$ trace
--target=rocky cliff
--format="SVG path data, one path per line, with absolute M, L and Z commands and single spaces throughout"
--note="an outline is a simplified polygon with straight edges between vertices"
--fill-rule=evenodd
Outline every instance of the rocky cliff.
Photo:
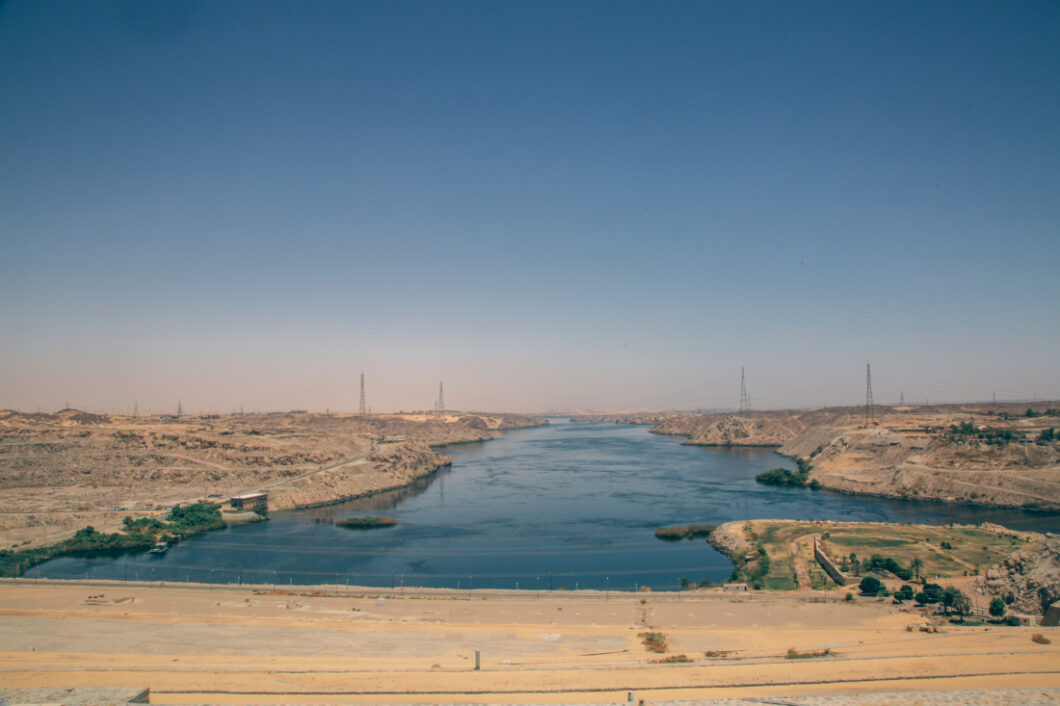
M 1029 414 L 1010 405 L 876 408 L 867 423 L 864 408 L 836 408 L 807 411 L 752 412 L 741 414 L 676 415 L 661 421 L 652 432 L 689 436 L 688 444 L 724 446 L 776 446 L 783 455 L 808 460 L 813 468 L 810 476 L 823 487 L 845 492 L 907 498 L 921 498 L 1004 506 L 1060 509 L 1060 434 L 1050 440 L 1039 440 L 1040 434 L 1060 425 L 1055 403 L 1041 403 Z M 967 431 L 956 435 L 949 431 L 958 424 Z M 998 429 L 1007 437 L 997 439 Z
M 431 475 L 440 468 L 451 464 L 451 459 L 434 451 L 421 442 L 385 445 L 364 459 L 317 472 L 268 488 L 270 509 L 279 510 L 313 507 L 341 502 L 348 499 L 403 487 L 418 479 Z
M 977 580 L 977 587 L 982 589 L 992 597 L 1001 597 L 1011 604 L 1010 609 L 1016 612 L 1040 616 L 1052 605 L 1060 601 L 1060 536 L 1052 534 L 1036 540 L 1010 556 L 997 567 L 989 570 Z

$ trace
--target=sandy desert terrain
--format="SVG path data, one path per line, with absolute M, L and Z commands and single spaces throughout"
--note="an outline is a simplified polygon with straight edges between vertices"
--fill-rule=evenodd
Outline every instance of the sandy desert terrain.
M 168 587 L 110 583 L 35 583 L 26 579 L 0 582 L 0 682 L 5 687 L 90 686 L 149 686 L 152 703 L 544 703 L 625 701 L 629 692 L 646 701 L 789 695 L 968 689 L 1060 689 L 1060 630 L 1053 628 L 932 626 L 937 620 L 918 610 L 868 599 L 845 604 L 813 596 L 732 596 L 719 591 L 671 594 L 451 592 L 406 593 L 338 588 Z M 641 635 L 651 632 L 663 635 L 666 652 L 649 652 Z M 829 653 L 804 659 L 788 659 L 791 650 Z M 1052 642 L 1031 641 L 1036 632 Z

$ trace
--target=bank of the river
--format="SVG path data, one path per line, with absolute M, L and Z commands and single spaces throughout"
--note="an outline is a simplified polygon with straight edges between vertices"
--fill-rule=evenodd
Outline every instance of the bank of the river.
M 138 555 L 117 560 L 73 558 L 57 560 L 35 568 L 31 576 L 74 577 L 131 577 L 217 582 L 253 581 L 266 583 L 392 585 L 476 588 L 573 590 L 587 588 L 678 590 L 683 582 L 724 581 L 733 569 L 731 562 L 701 539 L 661 543 L 654 534 L 660 526 L 718 523 L 756 517 L 942 524 L 988 521 L 1019 529 L 1044 529 L 1052 517 L 1015 510 L 987 510 L 936 503 L 867 498 L 799 488 L 772 488 L 755 483 L 754 476 L 765 468 L 794 465 L 770 449 L 685 447 L 669 437 L 650 434 L 645 427 L 594 423 L 570 424 L 555 419 L 551 425 L 511 431 L 490 442 L 449 448 L 453 464 L 398 490 L 315 509 L 274 513 L 270 522 L 248 527 L 232 527 L 184 542 L 160 559 Z M 357 534 L 331 525 L 333 519 L 360 514 L 383 515 L 397 519 L 397 526 Z
M 125 518 L 158 518 L 175 505 L 205 500 L 215 503 L 246 492 L 268 491 L 271 509 L 290 509 L 339 501 L 406 485 L 448 464 L 448 458 L 430 447 L 454 442 L 487 440 L 500 430 L 544 424 L 544 419 L 508 414 L 320 414 L 306 413 L 172 416 L 168 415 L 96 415 L 68 409 L 53 415 L 0 410 L 0 475 L 5 480 L 0 491 L 0 549 L 23 550 L 56 544 L 90 524 L 102 533 L 119 531 Z

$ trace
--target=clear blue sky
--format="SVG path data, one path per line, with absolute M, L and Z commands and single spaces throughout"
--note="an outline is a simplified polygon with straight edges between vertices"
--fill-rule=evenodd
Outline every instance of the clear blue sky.
M 362 369 L 374 409 L 429 408 L 443 379 L 449 406 L 463 408 L 736 406 L 742 364 L 755 407 L 862 403 L 865 365 L 871 360 L 877 401 L 1011 398 L 1060 397 L 1060 5 L 1054 2 L 261 2 L 65 2 L 20 0 L 0 2 L 0 407 L 53 410 L 65 404 L 100 410 L 192 409 L 355 409 Z

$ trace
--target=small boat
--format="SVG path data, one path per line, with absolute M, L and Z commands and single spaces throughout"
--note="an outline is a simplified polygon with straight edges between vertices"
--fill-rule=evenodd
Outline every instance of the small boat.
M 150 554 L 164 554 L 168 549 L 168 544 L 165 542 L 158 542 L 147 552 Z

